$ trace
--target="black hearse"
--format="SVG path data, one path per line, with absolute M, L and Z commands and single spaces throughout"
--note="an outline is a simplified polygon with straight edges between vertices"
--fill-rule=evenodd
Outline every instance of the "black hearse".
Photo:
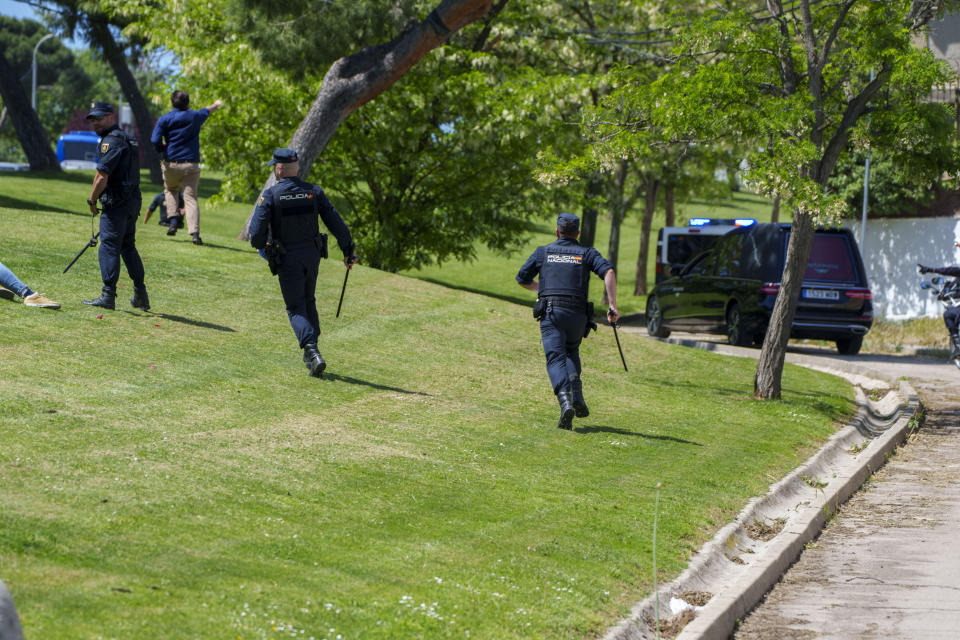
M 733 230 L 719 238 L 709 249 L 693 258 L 678 275 L 656 284 L 647 301 L 646 318 L 649 335 L 666 338 L 672 330 L 726 334 L 731 345 L 746 346 L 762 343 L 780 285 L 791 228 L 788 224 L 766 223 Z M 790 336 L 834 341 L 840 354 L 857 354 L 873 321 L 872 296 L 856 241 L 849 230 L 820 228 L 816 232 Z

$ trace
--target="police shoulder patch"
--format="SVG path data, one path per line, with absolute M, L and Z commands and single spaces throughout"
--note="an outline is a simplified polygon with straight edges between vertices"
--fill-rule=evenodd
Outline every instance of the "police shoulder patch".
M 101 154 L 105 153 L 109 150 L 110 146 L 110 144 L 106 142 L 105 142 L 101 144 L 100 149 Z

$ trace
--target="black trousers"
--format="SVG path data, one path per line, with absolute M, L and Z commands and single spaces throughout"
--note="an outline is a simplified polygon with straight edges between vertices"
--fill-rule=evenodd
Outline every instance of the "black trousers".
M 587 317 L 585 312 L 562 308 L 550 307 L 540 324 L 542 343 L 546 359 L 546 367 L 554 393 L 571 390 L 571 384 L 579 378 L 581 370 L 579 347 L 586 329 Z
M 140 199 L 136 198 L 118 207 L 104 210 L 100 218 L 100 232 L 98 257 L 103 285 L 103 292 L 112 296 L 116 296 L 116 287 L 120 272 L 120 264 L 122 260 L 135 287 L 143 287 L 145 275 L 144 266 L 135 243 L 136 223 L 140 208 Z
M 943 317 L 946 327 L 950 333 L 956 333 L 960 327 L 960 307 L 947 307 L 943 313 Z

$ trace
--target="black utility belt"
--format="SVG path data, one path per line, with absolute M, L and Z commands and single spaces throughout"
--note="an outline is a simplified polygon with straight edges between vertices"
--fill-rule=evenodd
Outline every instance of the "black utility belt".
M 546 304 L 553 307 L 577 311 L 582 311 L 586 312 L 587 308 L 587 302 L 579 299 L 565 296 L 545 296 L 541 298 Z
M 593 303 L 580 300 L 571 297 L 561 296 L 543 296 L 538 298 L 533 308 L 533 315 L 534 319 L 540 321 L 545 318 L 548 308 L 559 308 L 582 312 L 588 316 L 588 320 L 593 314 Z

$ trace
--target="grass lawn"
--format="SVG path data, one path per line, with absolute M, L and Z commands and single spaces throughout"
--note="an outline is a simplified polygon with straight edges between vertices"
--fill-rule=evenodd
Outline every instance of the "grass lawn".
M 234 239 L 250 207 L 241 204 L 201 208 L 202 248 L 182 233 L 170 239 L 154 221 L 137 229 L 153 309 L 147 314 L 127 305 L 132 286 L 124 271 L 116 312 L 80 305 L 101 288 L 94 249 L 63 276 L 60 272 L 88 238 L 89 218 L 84 213 L 90 173 L 53 177 L 0 174 L 0 259 L 29 285 L 64 303 L 58 312 L 0 299 L 0 576 L 12 591 L 28 638 L 86 639 L 227 638 L 581 638 L 597 636 L 649 592 L 653 584 L 651 548 L 655 485 L 662 481 L 657 552 L 661 583 L 683 571 L 691 553 L 757 495 L 811 454 L 853 410 L 851 388 L 834 377 L 786 365 L 782 402 L 752 400 L 753 362 L 621 334 L 630 373 L 624 373 L 608 328 L 583 343 L 585 391 L 593 413 L 568 433 L 555 428 L 557 411 L 544 370 L 538 330 L 507 269 L 506 296 L 491 289 L 492 275 L 458 281 L 459 289 L 358 266 L 350 278 L 341 318 L 333 318 L 344 272 L 338 256 L 322 265 L 318 294 L 323 335 L 319 346 L 329 365 L 323 381 L 306 376 L 275 279 L 253 250 Z
M 536 231 L 522 250 L 510 256 L 491 251 L 482 245 L 477 248 L 478 259 L 468 263 L 451 262 L 403 272 L 406 275 L 531 306 L 536 296 L 518 286 L 514 278 L 520 267 L 537 246 L 547 244 L 554 239 L 555 218 L 536 225 Z M 633 296 L 640 242 L 640 217 L 632 214 L 622 223 L 619 263 L 617 267 L 617 303 L 622 315 L 645 311 L 646 296 Z M 750 193 L 734 193 L 730 200 L 711 203 L 696 200 L 678 207 L 678 224 L 685 224 L 687 219 L 694 217 L 734 218 L 754 218 L 761 222 L 769 222 L 773 207 L 767 199 Z M 653 222 L 647 268 L 649 290 L 654 285 L 655 271 L 655 255 L 657 231 L 664 226 L 663 212 L 658 210 Z M 607 217 L 600 215 L 598 221 L 595 246 L 604 256 L 609 256 L 608 245 L 610 225 Z M 603 286 L 599 278 L 592 278 L 590 292 L 599 314 Z

